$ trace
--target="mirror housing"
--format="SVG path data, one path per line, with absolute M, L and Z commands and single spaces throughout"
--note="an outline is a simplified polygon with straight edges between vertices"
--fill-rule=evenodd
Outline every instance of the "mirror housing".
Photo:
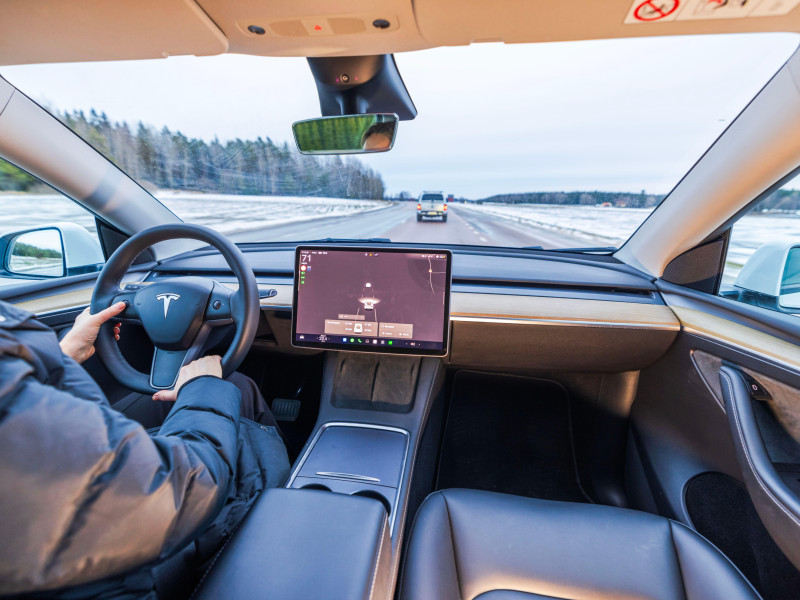
M 800 313 L 800 246 L 792 246 L 787 253 L 782 272 L 780 294 L 778 299 L 779 307 L 786 309 L 794 313 Z
M 317 118 L 293 123 L 292 127 L 297 147 L 302 154 L 322 155 L 335 154 L 355 154 L 381 152 L 389 151 L 393 146 L 397 130 L 398 118 L 396 114 L 367 114 Z
M 62 236 L 56 228 L 43 228 L 18 234 L 9 239 L 8 248 L 5 257 L 4 269 L 12 275 L 23 277 L 40 277 L 44 278 L 63 277 L 66 273 L 66 262 L 63 251 Z
M 746 262 L 733 284 L 738 295 L 738 299 L 747 303 L 787 313 L 800 315 L 800 243 L 790 240 L 779 240 L 764 244 L 758 248 Z
M 398 115 L 400 120 L 412 120 L 417 116 L 417 111 L 399 72 L 393 54 L 380 55 L 328 57 L 308 57 L 308 63 L 316 83 L 322 116 L 332 116 L 377 113 L 393 113 Z
M 0 256 L 2 260 L 0 267 L 0 277 L 32 280 L 56 278 L 85 273 L 96 272 L 102 269 L 105 259 L 99 242 L 84 228 L 72 223 L 57 223 L 43 227 L 7 233 L 0 237 Z

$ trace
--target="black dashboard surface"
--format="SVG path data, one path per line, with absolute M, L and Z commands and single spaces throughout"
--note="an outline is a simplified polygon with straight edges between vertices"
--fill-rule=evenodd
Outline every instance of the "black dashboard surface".
M 655 296 L 655 286 L 649 278 L 611 257 L 555 253 L 543 251 L 478 251 L 441 246 L 453 252 L 453 284 L 483 286 L 564 288 L 591 291 L 614 291 Z M 267 247 L 241 247 L 257 276 L 262 277 L 291 278 L 294 274 L 294 257 L 296 244 Z M 168 275 L 192 273 L 225 274 L 230 271 L 219 253 L 209 249 L 201 249 L 163 261 L 155 270 L 159 274 Z M 427 251 L 435 247 L 419 246 Z

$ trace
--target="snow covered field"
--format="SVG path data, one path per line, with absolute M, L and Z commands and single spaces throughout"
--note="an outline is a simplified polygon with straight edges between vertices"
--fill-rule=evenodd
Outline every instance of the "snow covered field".
M 228 195 L 175 192 L 160 192 L 155 195 L 169 208 L 185 221 L 203 224 L 228 234 L 265 227 L 279 223 L 297 222 L 324 217 L 349 215 L 382 209 L 391 204 L 387 202 L 341 199 Z M 490 203 L 479 205 L 458 204 L 452 208 L 458 211 L 468 211 L 473 214 L 483 213 L 521 224 L 562 232 L 586 241 L 587 245 L 620 246 L 650 213 L 650 209 L 603 208 L 594 206 L 561 206 L 526 204 L 511 205 Z M 0 194 L 0 233 L 61 221 L 71 221 L 94 231 L 94 220 L 83 210 L 60 195 Z M 735 226 L 728 257 L 726 280 L 730 282 L 741 267 L 760 244 L 781 237 L 796 238 L 800 243 L 800 214 L 757 214 L 744 217 Z M 385 232 L 377 231 L 370 235 L 380 236 Z
M 590 245 L 620 246 L 651 213 L 652 209 L 602 207 L 592 206 L 562 206 L 527 204 L 499 204 L 490 203 L 478 205 L 458 205 L 459 210 L 466 209 L 474 213 L 483 212 L 515 222 L 563 232 L 587 241 Z M 779 213 L 746 215 L 735 225 L 729 248 L 725 273 L 725 281 L 732 281 L 745 262 L 760 245 L 766 242 L 783 238 L 800 240 L 800 215 Z
M 466 210 L 485 213 L 522 224 L 527 224 L 566 233 L 574 237 L 586 240 L 593 245 L 601 245 L 620 246 L 650 213 L 652 209 L 603 208 L 595 206 L 559 206 L 539 204 L 515 204 L 487 203 L 478 205 L 472 204 L 457 204 L 458 210 Z
M 184 221 L 204 225 L 227 234 L 264 227 L 278 223 L 298 222 L 323 217 L 333 217 L 378 210 L 388 206 L 392 203 L 382 201 L 297 197 L 245 196 L 214 194 L 194 194 L 175 192 L 161 192 L 155 196 Z
M 381 209 L 390 206 L 389 202 L 343 199 L 229 195 L 174 192 L 157 192 L 156 197 L 184 221 L 202 224 L 227 234 L 264 227 L 278 223 L 296 222 L 323 217 L 339 216 Z M 60 221 L 67 221 L 79 224 L 91 231 L 95 230 L 94 219 L 85 211 L 60 195 L 0 194 L 0 234 L 18 229 Z

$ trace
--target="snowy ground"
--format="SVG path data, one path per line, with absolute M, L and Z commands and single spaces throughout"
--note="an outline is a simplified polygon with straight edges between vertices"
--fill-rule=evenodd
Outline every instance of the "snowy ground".
M 288 223 L 324 217 L 347 215 L 385 208 L 391 203 L 371 200 L 347 200 L 339 198 L 299 198 L 288 196 L 238 196 L 219 194 L 190 194 L 179 192 L 162 192 L 155 195 L 173 212 L 185 221 L 202 224 L 225 233 L 231 233 L 264 227 L 278 223 Z M 94 219 L 88 213 L 72 202 L 56 194 L 0 194 L 0 233 L 61 221 L 76 223 L 91 231 L 95 230 Z
M 161 192 L 156 195 L 164 204 L 184 220 L 206 225 L 228 234 L 284 223 L 361 213 L 382 209 L 391 203 L 385 202 L 341 199 L 197 194 L 178 192 Z M 620 246 L 650 214 L 650 209 L 603 208 L 592 206 L 512 205 L 490 203 L 479 205 L 458 204 L 456 209 L 478 213 L 482 212 L 511 221 L 561 232 L 586 241 L 587 245 Z M 71 221 L 94 231 L 94 220 L 83 210 L 61 196 L 2 193 L 0 199 L 0 233 L 61 221 Z M 791 237 L 800 240 L 800 214 L 758 214 L 744 217 L 735 226 L 728 257 L 726 280 L 730 281 L 749 257 L 761 243 L 782 237 Z
M 264 227 L 281 222 L 295 222 L 323 217 L 339 216 L 381 209 L 388 206 L 388 202 L 343 199 L 228 195 L 214 194 L 194 194 L 178 192 L 159 192 L 156 197 L 183 220 L 208 226 L 224 233 L 231 233 Z M 85 211 L 60 195 L 0 194 L 0 233 L 61 221 L 77 223 L 91 231 L 95 229 L 94 219 Z
M 222 195 L 218 194 L 194 194 L 175 192 L 163 192 L 156 194 L 157 198 L 184 221 L 205 225 L 226 234 L 260 228 L 279 223 L 290 223 L 325 217 L 341 216 L 377 210 L 387 207 L 391 203 L 379 201 L 320 198 Z
M 584 240 L 594 245 L 620 246 L 650 213 L 652 209 L 638 209 L 604 208 L 593 206 L 559 206 L 536 204 L 515 204 L 487 203 L 478 205 L 458 204 L 458 210 L 466 209 L 475 212 L 483 212 L 519 223 L 532 225 L 565 233 Z
M 488 203 L 479 205 L 458 205 L 459 209 L 488 213 L 511 221 L 563 232 L 587 241 L 589 245 L 606 245 L 619 247 L 651 213 L 652 209 L 619 208 L 588 206 L 560 206 L 529 204 L 513 204 Z M 785 238 L 800 241 L 800 215 L 783 213 L 747 215 L 738 221 L 734 228 L 727 258 L 725 281 L 732 281 L 743 265 L 756 249 L 765 242 Z

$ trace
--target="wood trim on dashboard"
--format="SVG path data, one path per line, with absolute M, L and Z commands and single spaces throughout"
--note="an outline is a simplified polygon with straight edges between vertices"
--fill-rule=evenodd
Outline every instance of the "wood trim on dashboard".
M 72 309 L 81 308 L 90 304 L 93 292 L 93 284 L 92 287 L 72 291 L 53 294 L 30 300 L 14 303 L 17 307 L 38 315 Z
M 678 331 L 681 325 L 669 307 L 659 304 L 639 303 L 570 298 L 453 292 L 451 296 L 451 321 L 496 322 L 531 324 L 544 323 L 552 325 L 571 326 L 615 327 L 641 329 L 652 329 Z M 18 303 L 18 307 L 37 314 L 42 314 L 83 307 L 91 302 L 92 287 L 43 297 Z M 291 308 L 293 286 L 282 284 L 260 284 L 259 287 L 276 289 L 277 295 L 261 299 L 260 304 L 263 308 Z M 235 283 L 224 283 L 233 290 L 238 287 Z
M 29 311 L 38 315 L 83 307 L 90 303 L 93 291 L 93 287 L 44 296 L 35 299 L 23 301 L 15 304 L 19 308 Z M 278 290 L 278 294 L 270 298 L 261 299 L 259 304 L 263 307 L 291 307 L 292 301 L 292 285 L 283 285 L 259 284 L 259 288 L 270 288 Z M 232 289 L 238 289 L 238 285 L 234 283 L 224 283 L 223 285 Z M 146 284 L 150 282 L 140 282 Z
M 460 321 L 543 323 L 554 325 L 616 327 L 678 331 L 681 325 L 670 308 L 661 304 L 638 303 L 570 298 L 470 293 L 457 292 L 451 295 L 451 320 Z

